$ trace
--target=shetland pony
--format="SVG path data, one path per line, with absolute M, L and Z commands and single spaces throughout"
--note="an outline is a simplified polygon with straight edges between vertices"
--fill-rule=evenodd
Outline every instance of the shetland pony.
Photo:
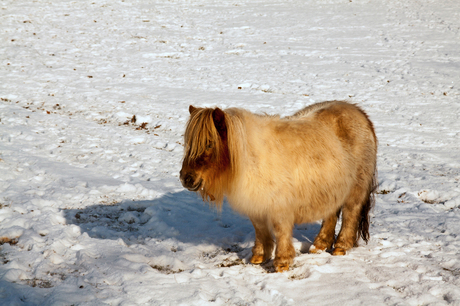
M 345 255 L 346 251 L 357 245 L 360 236 L 367 243 L 369 236 L 369 212 L 373 205 L 373 196 L 376 184 L 376 163 L 377 141 L 373 125 L 364 111 L 355 105 L 340 101 L 329 101 L 311 105 L 288 117 L 257 115 L 243 109 L 231 108 L 224 111 L 218 108 L 201 108 L 189 107 L 190 116 L 185 133 L 185 151 L 180 177 L 181 182 L 188 190 L 200 193 L 203 200 L 215 203 L 220 208 L 225 196 L 232 208 L 240 213 L 249 217 L 255 229 L 255 243 L 252 249 L 251 263 L 260 264 L 270 259 L 276 242 L 274 265 L 277 272 L 288 270 L 296 253 L 292 243 L 292 231 L 295 224 L 323 220 L 320 231 L 310 249 L 311 254 L 333 248 L 332 255 Z M 342 213 L 342 227 L 335 241 L 335 226 L 340 213 Z

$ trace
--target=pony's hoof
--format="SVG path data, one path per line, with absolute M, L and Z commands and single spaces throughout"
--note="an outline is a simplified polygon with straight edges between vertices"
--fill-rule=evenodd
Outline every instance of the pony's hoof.
M 262 255 L 253 255 L 251 259 L 250 260 L 251 263 L 254 264 L 260 264 L 264 262 L 264 256 Z
M 332 253 L 332 255 L 337 256 L 341 256 L 346 255 L 346 250 L 342 248 L 338 247 L 334 248 L 334 249 Z
M 273 263 L 276 272 L 283 272 L 289 270 L 289 268 L 293 261 L 293 257 L 283 256 L 284 257 L 277 258 L 276 257 Z
M 315 254 L 319 254 L 326 250 L 326 248 L 323 249 L 318 247 L 313 244 L 314 245 L 311 245 L 309 249 L 309 253 Z
M 280 273 L 285 271 L 289 270 L 289 264 L 277 264 L 279 265 L 275 265 L 275 268 L 276 272 Z

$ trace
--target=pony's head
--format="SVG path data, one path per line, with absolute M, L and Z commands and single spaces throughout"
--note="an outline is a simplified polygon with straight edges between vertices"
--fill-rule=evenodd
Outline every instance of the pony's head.
M 204 200 L 216 202 L 218 204 L 222 203 L 230 166 L 226 115 L 220 108 L 197 108 L 189 106 L 190 118 L 187 124 L 184 137 L 185 143 L 184 159 L 180 173 L 180 178 L 182 185 L 190 191 L 199 192 Z

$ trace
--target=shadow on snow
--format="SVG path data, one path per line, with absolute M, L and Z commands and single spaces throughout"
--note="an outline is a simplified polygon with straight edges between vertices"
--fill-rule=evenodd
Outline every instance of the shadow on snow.
M 254 230 L 252 224 L 247 218 L 232 211 L 225 201 L 221 212 L 214 208 L 202 202 L 197 195 L 184 190 L 176 193 L 169 193 L 152 200 L 135 201 L 127 200 L 111 205 L 105 204 L 94 205 L 79 209 L 68 209 L 63 211 L 68 224 L 74 224 L 80 227 L 82 233 L 87 233 L 90 237 L 98 239 L 109 239 L 116 240 L 121 239 L 128 245 L 144 243 L 147 239 L 155 239 L 159 241 L 170 239 L 186 244 L 212 244 L 227 250 L 238 253 L 241 258 L 246 257 L 248 252 L 240 252 L 253 246 Z M 300 251 L 306 253 L 319 230 L 320 224 L 296 225 L 292 236 L 302 243 Z

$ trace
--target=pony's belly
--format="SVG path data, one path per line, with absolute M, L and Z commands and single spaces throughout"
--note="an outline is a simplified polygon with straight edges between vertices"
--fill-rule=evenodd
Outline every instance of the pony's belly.
M 331 215 L 336 213 L 340 206 L 340 205 L 333 203 L 329 205 L 322 205 L 319 207 L 310 206 L 312 207 L 302 206 L 298 207 L 295 211 L 295 215 L 294 220 L 295 224 L 310 223 L 327 218 Z
M 249 218 L 254 217 L 266 216 L 270 214 L 270 210 L 269 207 L 270 205 L 259 203 L 253 200 L 240 197 L 236 198 L 227 196 L 227 199 L 229 203 L 231 208 L 240 214 L 248 216 Z
M 282 215 L 286 216 L 290 215 L 294 223 L 299 224 L 306 223 L 310 223 L 327 218 L 331 215 L 336 213 L 343 203 L 343 199 L 336 197 L 334 202 L 331 198 L 325 199 L 320 203 L 312 203 L 311 199 L 297 199 L 297 201 L 287 198 L 282 198 L 272 199 L 274 198 L 249 197 L 240 194 L 239 196 L 233 195 L 231 196 L 227 195 L 227 199 L 232 209 L 241 214 L 250 217 L 274 217 Z

